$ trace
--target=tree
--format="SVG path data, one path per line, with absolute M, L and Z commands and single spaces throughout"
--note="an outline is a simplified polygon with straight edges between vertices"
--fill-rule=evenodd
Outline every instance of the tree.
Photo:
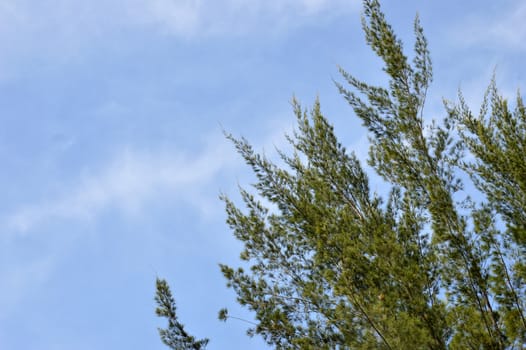
M 255 152 L 247 140 L 227 135 L 256 175 L 255 194 L 241 188 L 244 210 L 225 197 L 227 223 L 244 246 L 241 257 L 248 269 L 220 265 L 228 286 L 237 293 L 239 303 L 255 313 L 256 325 L 247 332 L 251 335 L 260 335 L 268 344 L 281 349 L 517 349 L 526 344 L 525 294 L 526 290 L 526 110 L 519 94 L 513 111 L 499 94 L 494 80 L 487 89 L 480 115 L 474 116 L 460 94 L 458 103 L 445 103 L 446 117 L 440 121 L 428 121 L 424 114 L 426 92 L 432 80 L 432 68 L 426 39 L 417 16 L 414 25 L 415 38 L 414 51 L 410 59 L 381 10 L 379 0 L 364 0 L 363 27 L 367 43 L 382 60 L 389 82 L 386 87 L 369 85 L 341 69 L 346 85 L 337 83 L 338 88 L 368 132 L 370 143 L 369 164 L 389 186 L 389 194 L 384 198 L 370 190 L 368 176 L 356 156 L 341 145 L 327 119 L 322 114 L 319 100 L 309 112 L 293 101 L 298 129 L 287 138 L 294 150 L 292 154 L 280 153 L 284 166 L 278 166 L 263 155 Z M 463 190 L 472 183 L 478 191 L 474 200 Z M 222 319 L 229 315 L 222 310 Z
M 172 349 L 179 350 L 204 350 L 209 341 L 208 339 L 197 340 L 184 329 L 184 325 L 179 322 L 176 312 L 176 305 L 170 289 L 166 281 L 162 279 L 157 278 L 156 283 L 156 293 L 155 300 L 158 306 L 156 309 L 157 316 L 167 318 L 168 322 L 168 327 L 165 329 L 159 329 L 159 334 L 163 343 Z

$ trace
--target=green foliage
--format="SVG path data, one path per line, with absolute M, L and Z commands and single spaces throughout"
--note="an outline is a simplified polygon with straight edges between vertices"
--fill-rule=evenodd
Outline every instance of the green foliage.
M 479 116 L 474 116 L 460 94 L 458 104 L 446 103 L 444 120 L 428 121 L 424 114 L 426 92 L 432 80 L 432 68 L 426 39 L 417 16 L 414 25 L 415 41 L 412 59 L 408 57 L 376 0 L 364 0 L 363 27 L 367 44 L 383 60 L 388 86 L 371 86 L 340 68 L 345 84 L 336 85 L 368 132 L 370 143 L 368 163 L 390 188 L 385 199 L 370 190 L 368 177 L 354 153 L 347 151 L 338 140 L 331 125 L 322 113 L 318 100 L 309 112 L 293 101 L 298 129 L 287 138 L 294 151 L 290 154 L 279 152 L 284 165 L 279 166 L 255 151 L 247 140 L 227 135 L 256 176 L 255 193 L 241 189 L 244 210 L 224 195 L 228 222 L 234 234 L 245 246 L 241 254 L 245 269 L 220 265 L 228 286 L 237 293 L 239 303 L 254 312 L 256 320 L 247 334 L 261 336 L 270 345 L 279 349 L 520 349 L 526 344 L 526 123 L 526 109 L 519 93 L 513 111 L 499 94 L 494 81 L 489 86 Z M 206 347 L 207 339 L 197 341 L 186 333 L 177 319 L 174 301 L 166 282 L 157 280 L 157 315 L 168 318 L 169 328 L 160 330 L 162 342 L 175 349 L 200 349 Z M 465 195 L 465 187 L 478 189 L 476 201 Z M 224 309 L 219 312 L 220 320 L 235 319 Z
M 170 289 L 166 281 L 162 279 L 156 279 L 156 293 L 155 300 L 157 304 L 156 312 L 157 316 L 166 318 L 168 321 L 168 327 L 165 329 L 159 329 L 160 338 L 165 345 L 172 349 L 179 350 L 204 350 L 209 340 L 205 339 L 197 340 L 186 332 L 183 325 L 178 321 L 175 302 Z
M 474 117 L 460 95 L 459 104 L 447 104 L 444 120 L 427 122 L 424 115 L 426 92 L 432 80 L 432 70 L 426 38 L 417 17 L 414 24 L 415 42 L 412 59 L 408 57 L 376 0 L 365 0 L 362 23 L 367 43 L 382 60 L 389 80 L 387 87 L 369 85 L 341 69 L 346 85 L 336 84 L 368 132 L 370 143 L 369 164 L 390 186 L 390 194 L 385 199 L 370 190 L 368 177 L 356 156 L 341 145 L 317 101 L 310 111 L 303 110 L 297 101 L 293 102 L 298 127 L 288 139 L 294 150 L 292 154 L 280 153 L 284 166 L 279 166 L 253 149 L 247 140 L 227 135 L 256 175 L 255 194 L 241 188 L 244 210 L 224 195 L 228 224 L 244 246 L 241 257 L 249 268 L 220 267 L 230 286 L 237 294 L 239 303 L 255 313 L 256 323 L 248 334 L 262 336 L 267 343 L 278 349 L 518 349 L 526 342 L 525 300 L 526 281 L 526 111 L 520 95 L 512 112 L 492 82 L 487 94 L 479 117 Z M 462 197 L 462 190 L 471 181 L 480 192 L 480 201 Z M 222 309 L 221 318 L 226 321 L 229 313 Z

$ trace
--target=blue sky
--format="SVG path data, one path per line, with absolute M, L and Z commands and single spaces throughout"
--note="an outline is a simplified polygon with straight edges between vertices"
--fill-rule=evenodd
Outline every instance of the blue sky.
M 227 305 L 234 316 L 252 317 L 235 305 L 235 295 L 226 288 L 217 263 L 237 264 L 240 247 L 225 225 L 224 207 L 217 197 L 222 191 L 236 200 L 238 185 L 247 186 L 255 179 L 223 136 L 221 128 L 251 140 L 257 149 L 275 157 L 274 146 L 285 146 L 283 135 L 295 126 L 290 104 L 293 94 L 308 108 L 319 95 L 323 110 L 346 145 L 364 159 L 368 146 L 362 128 L 335 88 L 332 79 L 338 80 L 337 65 L 370 82 L 383 82 L 381 64 L 366 47 L 360 27 L 360 2 L 356 0 L 47 0 L 1 0 L 0 9 L 0 195 L 0 349 L 164 349 L 155 330 L 164 323 L 154 315 L 154 284 L 156 275 L 168 279 L 177 298 L 180 317 L 194 335 L 211 338 L 210 349 L 263 349 L 262 341 L 244 336 L 247 325 L 236 321 L 218 322 L 217 311 Z M 430 42 L 435 74 L 426 112 L 428 119 L 443 116 L 442 98 L 454 100 L 459 87 L 475 111 L 495 68 L 501 92 L 512 98 L 519 87 L 525 88 L 526 4 L 518 0 L 483 0 L 426 2 L 411 0 L 402 2 L 385 2 L 384 11 L 410 49 L 413 17 L 418 11 Z

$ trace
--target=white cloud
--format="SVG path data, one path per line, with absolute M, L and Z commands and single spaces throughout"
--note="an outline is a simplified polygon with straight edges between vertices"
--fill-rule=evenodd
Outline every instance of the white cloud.
M 137 0 L 133 9 L 129 12 L 134 19 L 147 23 L 159 25 L 163 31 L 181 37 L 188 37 L 218 35 L 239 35 L 254 31 L 274 31 L 299 25 L 307 19 L 319 14 L 340 14 L 344 11 L 356 9 L 360 1 L 328 0 L 226 0 L 219 1 L 193 0 Z
M 319 21 L 326 16 L 338 15 L 358 8 L 359 0 L 104 0 L 44 0 L 40 1 L 24 0 L 1 0 L 0 8 L 0 80 L 9 80 L 21 74 L 35 64 L 35 59 L 44 63 L 44 67 L 82 62 L 106 47 L 117 48 L 128 44 L 126 36 L 121 34 L 148 31 L 190 40 L 202 37 L 232 36 L 247 35 L 258 33 L 281 33 L 292 28 L 301 26 L 310 21 Z
M 16 210 L 4 218 L 4 223 L 9 232 L 26 233 L 41 224 L 51 221 L 68 219 L 89 221 L 96 218 L 101 212 L 110 207 L 118 209 L 125 213 L 138 213 L 146 201 L 156 195 L 163 194 L 173 195 L 176 200 L 185 201 L 199 206 L 193 198 L 196 190 L 212 182 L 219 172 L 233 163 L 235 159 L 235 153 L 223 139 L 223 142 L 215 142 L 195 157 L 184 153 L 170 153 L 166 152 L 154 153 L 139 152 L 134 150 L 127 150 L 120 153 L 103 169 L 97 173 L 84 176 L 68 189 L 57 196 L 41 203 L 31 204 Z
M 183 37 L 222 34 L 238 34 L 255 30 L 264 30 L 275 29 L 276 25 L 300 25 L 303 18 L 310 17 L 324 13 L 340 14 L 346 10 L 356 10 L 359 0 L 107 0 L 77 1 L 51 0 L 35 3 L 29 0 L 5 0 L 0 3 L 0 37 L 4 34 L 25 36 L 31 34 L 45 41 L 61 40 L 64 45 L 77 45 L 85 39 L 102 38 L 105 31 L 111 31 L 125 26 L 148 25 L 159 26 L 164 32 Z
M 131 19 L 140 22 L 157 24 L 161 25 L 164 29 L 174 34 L 185 35 L 196 33 L 202 25 L 202 16 L 205 8 L 203 2 L 199 0 L 154 0 L 148 1 L 138 0 L 135 5 L 128 13 Z
M 457 27 L 450 34 L 465 45 L 465 43 L 475 45 L 483 44 L 491 46 L 493 48 L 504 48 L 516 50 L 526 50 L 526 3 L 522 1 L 516 1 L 513 7 L 503 13 L 495 15 L 493 12 L 490 16 L 476 17 L 463 23 L 461 28 Z
M 493 38 L 495 43 L 499 43 L 501 45 L 505 45 L 511 48 L 524 49 L 526 48 L 526 3 L 522 2 L 518 2 L 516 7 L 496 21 L 489 27 L 489 33 Z

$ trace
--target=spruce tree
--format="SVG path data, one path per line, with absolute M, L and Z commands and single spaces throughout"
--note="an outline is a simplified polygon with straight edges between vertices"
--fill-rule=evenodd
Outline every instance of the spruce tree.
M 432 80 L 432 67 L 426 39 L 418 17 L 414 22 L 415 44 L 409 56 L 382 13 L 379 0 L 364 0 L 362 24 L 367 44 L 383 60 L 388 82 L 386 86 L 371 85 L 341 69 L 344 83 L 337 83 L 338 88 L 366 129 L 370 140 L 368 163 L 390 188 L 385 198 L 370 190 L 367 173 L 354 153 L 346 150 L 338 140 L 318 101 L 307 111 L 293 100 L 297 124 L 295 132 L 287 137 L 294 150 L 290 153 L 280 152 L 283 167 L 255 151 L 246 139 L 227 135 L 257 177 L 253 191 L 241 190 L 243 203 L 241 207 L 224 195 L 228 222 L 234 234 L 245 246 L 241 254 L 245 269 L 220 265 L 228 286 L 237 293 L 239 303 L 255 313 L 256 325 L 247 332 L 260 336 L 275 349 L 519 349 L 526 344 L 526 128 L 526 109 L 519 93 L 512 110 L 498 91 L 494 80 L 487 90 L 480 113 L 474 116 L 460 94 L 458 103 L 446 103 L 443 120 L 426 119 L 424 108 L 427 90 Z M 473 186 L 478 192 L 471 198 L 464 190 Z M 228 318 L 226 311 L 221 311 L 221 318 Z

